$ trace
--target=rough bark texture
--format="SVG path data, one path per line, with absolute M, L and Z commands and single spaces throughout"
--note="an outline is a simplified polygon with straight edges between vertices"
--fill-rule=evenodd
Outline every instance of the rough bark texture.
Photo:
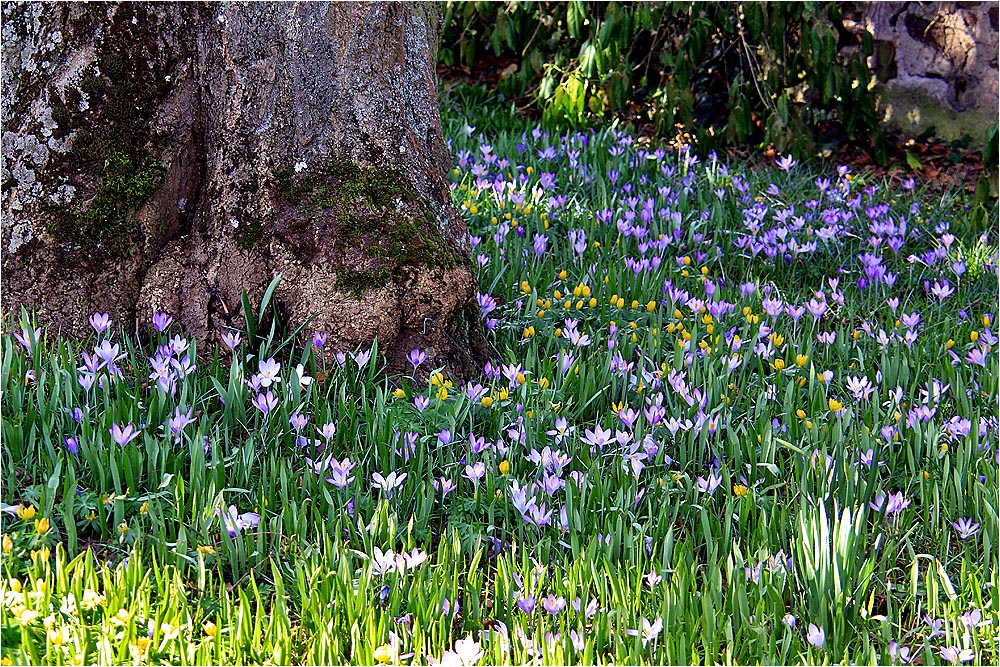
M 319 315 L 309 329 L 330 331 L 329 349 L 352 349 L 375 338 L 395 366 L 412 347 L 428 348 L 430 359 L 462 374 L 471 370 L 470 339 L 475 288 L 465 227 L 451 203 L 446 177 L 450 163 L 438 116 L 435 65 L 440 9 L 432 4 L 348 3 L 5 3 L 3 9 L 3 192 L 2 260 L 4 311 L 26 305 L 68 335 L 85 333 L 88 314 L 102 309 L 140 328 L 156 309 L 171 313 L 191 335 L 212 339 L 231 318 L 238 324 L 241 291 L 257 301 L 275 273 L 283 276 L 275 298 L 291 325 Z
M 867 2 L 864 7 L 861 23 L 875 37 L 875 53 L 870 62 L 884 88 L 880 93 L 880 107 L 887 123 L 914 136 L 932 127 L 938 136 L 951 140 L 967 135 L 981 140 L 986 127 L 998 118 L 998 6 L 996 2 Z

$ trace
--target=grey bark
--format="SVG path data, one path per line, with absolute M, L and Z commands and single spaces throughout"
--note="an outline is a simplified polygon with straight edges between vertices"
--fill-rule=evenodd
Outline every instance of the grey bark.
M 330 349 L 352 349 L 375 338 L 396 364 L 411 347 L 427 348 L 433 361 L 455 367 L 470 366 L 469 324 L 475 292 L 464 225 L 452 205 L 446 177 L 450 163 L 438 116 L 435 63 L 440 8 L 430 3 L 5 3 L 3 10 L 3 179 L 2 267 L 4 312 L 23 305 L 36 310 L 41 320 L 70 334 L 84 334 L 89 313 L 107 310 L 128 326 L 142 326 L 156 309 L 171 313 L 191 335 L 211 338 L 238 313 L 242 290 L 257 298 L 275 273 L 284 275 L 275 297 L 292 326 L 318 315 L 311 329 L 331 332 Z

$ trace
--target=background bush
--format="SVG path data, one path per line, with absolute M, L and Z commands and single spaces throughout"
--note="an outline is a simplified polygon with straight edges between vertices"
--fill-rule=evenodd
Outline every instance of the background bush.
M 864 59 L 873 52 L 870 33 L 854 34 L 845 29 L 841 12 L 851 4 L 829 2 L 769 3 L 517 2 L 449 2 L 440 56 L 443 65 L 473 67 L 498 58 L 498 92 L 535 104 L 548 124 L 577 127 L 622 114 L 651 124 L 660 136 L 688 135 L 703 153 L 717 147 L 734 144 L 772 146 L 779 152 L 806 157 L 855 139 L 881 163 L 886 159 L 885 142 L 878 125 L 873 78 Z

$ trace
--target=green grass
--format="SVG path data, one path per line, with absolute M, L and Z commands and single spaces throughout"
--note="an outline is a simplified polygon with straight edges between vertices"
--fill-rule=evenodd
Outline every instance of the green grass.
M 178 332 L 175 327 L 144 341 L 114 330 L 83 342 L 21 333 L 31 316 L 8 317 L 2 334 L 3 544 L 1 633 L 3 663 L 424 664 L 444 658 L 498 664 L 890 663 L 892 641 L 925 664 L 948 663 L 946 647 L 971 650 L 974 663 L 997 663 L 1000 589 L 997 565 L 997 237 L 974 224 L 960 193 L 932 194 L 817 165 L 783 171 L 693 160 L 669 146 L 659 159 L 637 152 L 657 149 L 612 127 L 563 140 L 491 107 L 447 104 L 444 124 L 459 162 L 452 175 L 455 199 L 475 238 L 480 291 L 496 298 L 489 335 L 497 374 L 472 380 L 480 393 L 438 373 L 389 377 L 376 346 L 370 360 L 335 359 L 296 335 L 265 331 L 267 305 L 248 316 L 237 351 L 211 350 L 170 392 L 157 387 L 150 358 Z M 776 233 L 775 213 L 790 208 L 804 223 L 783 235 L 818 244 L 788 261 L 739 246 L 753 207 L 767 206 L 757 237 Z M 126 355 L 87 390 L 79 380 L 82 355 L 107 337 Z M 882 221 L 907 222 L 898 253 L 871 243 L 868 209 Z M 787 305 L 806 305 L 821 289 L 827 309 L 820 317 L 766 314 L 764 289 Z M 330 456 L 356 464 L 344 489 L 314 472 L 312 463 Z M 896 279 L 859 288 L 864 255 L 874 252 Z M 246 383 L 273 356 L 282 382 L 256 392 Z M 514 497 L 533 484 L 537 519 L 523 518 Z M 141 433 L 123 447 L 112 440 L 111 426 L 133 424 Z M 407 474 L 392 494 L 374 487 L 373 475 Z M 230 534 L 218 512 L 231 506 L 248 521 Z M 621 231 L 631 199 L 645 235 Z M 601 428 L 623 439 L 595 448 L 583 439 Z M 513 198 L 480 181 L 487 174 L 513 182 Z M 964 540 L 951 523 L 968 516 L 980 527 Z M 179 411 L 194 420 L 175 436 L 165 424 Z M 266 415 L 251 403 L 270 389 L 276 404 Z M 878 498 L 899 493 L 904 506 L 887 513 Z M 946 277 L 955 293 L 939 298 L 928 290 Z M 510 164 L 484 164 L 482 143 Z M 861 377 L 872 385 L 869 398 L 854 398 Z M 656 256 L 660 263 L 634 270 L 626 263 Z M 946 244 L 943 261 L 918 259 Z M 810 643 L 809 624 L 823 629 L 824 641 Z M 826 236 L 823 221 L 837 218 L 838 232 Z M 548 235 L 544 252 L 535 252 L 534 235 Z M 299 433 L 291 415 L 309 415 Z M 656 200 L 646 222 L 641 201 Z M 586 237 L 575 250 L 569 232 Z M 441 478 L 457 487 L 443 495 Z

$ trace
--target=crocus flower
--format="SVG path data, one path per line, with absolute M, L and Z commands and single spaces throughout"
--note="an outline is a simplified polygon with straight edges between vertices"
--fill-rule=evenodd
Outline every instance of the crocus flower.
M 175 445 L 180 442 L 180 435 L 184 428 L 196 421 L 192 418 L 193 408 L 188 410 L 186 414 L 182 413 L 180 407 L 176 407 L 173 416 L 168 419 L 165 425 L 169 433 L 174 436 Z
M 951 522 L 951 524 L 955 529 L 958 534 L 960 539 L 963 541 L 975 535 L 979 531 L 980 524 L 973 522 L 972 518 L 959 518 L 957 522 Z
M 217 509 L 215 514 L 222 517 L 224 526 L 231 538 L 235 537 L 237 533 L 249 528 L 254 528 L 259 525 L 261 515 L 256 513 L 249 512 L 240 514 L 234 505 L 230 505 L 227 510 L 224 511 Z
M 722 482 L 722 476 L 712 471 L 707 479 L 697 475 L 696 482 L 699 492 L 713 494 L 714 492 Z
M 115 442 L 119 445 L 124 446 L 136 438 L 140 435 L 140 431 L 136 429 L 134 425 L 130 423 L 126 425 L 124 429 L 120 427 L 117 423 L 113 423 L 112 428 L 108 430 L 112 435 Z
M 425 361 L 427 357 L 426 353 L 422 351 L 418 348 L 415 348 L 409 353 L 407 358 L 410 363 L 415 369 L 421 365 Z
M 281 379 L 279 374 L 280 368 L 280 364 L 273 357 L 266 360 L 262 360 L 258 362 L 258 367 L 259 371 L 258 375 L 260 387 L 265 388 L 269 387 L 274 383 L 280 383 Z
M 241 338 L 240 333 L 236 332 L 226 331 L 222 333 L 222 341 L 230 351 L 234 351 L 241 343 Z
M 79 451 L 79 443 L 77 438 L 73 436 L 65 438 L 64 443 L 67 449 L 72 455 L 77 456 Z
M 298 364 L 295 368 L 296 377 L 299 384 L 300 388 L 305 388 L 312 384 L 314 378 L 305 374 L 305 370 L 303 364 Z
M 152 318 L 152 323 L 156 332 L 163 332 L 168 328 L 173 321 L 173 317 L 163 312 L 154 312 Z
M 444 667 L 455 667 L 475 665 L 483 658 L 484 653 L 480 648 L 480 644 L 469 635 L 467 638 L 456 641 L 453 650 L 446 651 L 442 657 L 440 664 Z
M 518 607 L 526 614 L 532 614 L 536 606 L 536 599 L 530 595 L 527 597 L 521 597 L 516 603 Z
M 911 651 L 909 647 L 900 647 L 895 641 L 891 641 L 888 647 L 889 653 L 892 661 L 904 665 L 909 664 L 916 657 L 911 655 Z
M 557 615 L 565 609 L 566 605 L 566 600 L 562 597 L 551 594 L 542 600 L 542 606 L 544 610 L 554 616 Z
M 655 622 L 651 623 L 646 617 L 642 618 L 641 628 L 637 630 L 629 629 L 625 632 L 631 636 L 641 636 L 643 647 L 646 647 L 649 642 L 655 640 L 661 632 L 663 627 L 662 617 L 658 617 Z
M 321 428 L 320 433 L 324 439 L 328 442 L 335 435 L 336 431 L 336 423 L 332 422 L 324 424 Z
M 939 649 L 939 653 L 944 660 L 953 664 L 957 664 L 960 662 L 968 662 L 974 660 L 975 656 L 975 652 L 970 648 L 960 649 L 954 646 L 949 646 Z
M 485 464 L 481 461 L 471 465 L 467 465 L 463 474 L 463 476 L 472 481 L 477 482 L 485 475 L 486 471 Z
M 265 415 L 266 415 L 277 406 L 278 400 L 270 390 L 266 394 L 262 393 L 258 393 L 254 399 L 252 399 L 252 404 Z
M 290 425 L 294 428 L 297 433 L 305 427 L 309 420 L 309 416 L 294 411 L 290 416 Z
M 408 473 L 403 473 L 398 475 L 394 470 L 384 477 L 378 472 L 373 474 L 373 488 L 382 489 L 387 498 L 392 498 L 394 490 L 402 486 Z
M 816 648 L 823 648 L 825 641 L 825 630 L 817 625 L 810 623 L 807 632 L 807 640 L 809 644 Z
M 350 357 L 351 356 L 357 364 L 359 368 L 364 367 L 369 360 L 372 354 L 371 350 L 365 351 L 363 350 L 356 353 L 351 353 Z
M 329 335 L 325 332 L 314 332 L 311 337 L 312 344 L 318 348 L 322 348 L 326 343 Z
M 94 329 L 97 334 L 101 334 L 105 332 L 110 328 L 111 324 L 110 314 L 106 312 L 104 313 L 95 313 L 90 316 L 89 321 L 90 324 Z

